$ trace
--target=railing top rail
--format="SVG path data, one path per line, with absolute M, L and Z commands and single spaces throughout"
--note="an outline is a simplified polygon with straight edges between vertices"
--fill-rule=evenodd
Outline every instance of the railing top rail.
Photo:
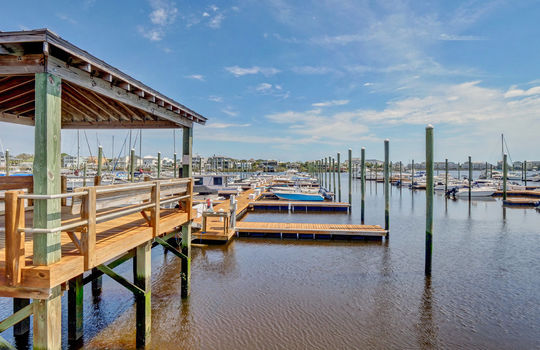
M 134 184 L 123 185 L 116 187 L 109 187 L 109 186 L 102 188 L 97 187 L 96 190 L 96 194 L 102 194 L 115 192 L 132 190 L 134 189 L 138 189 L 151 188 L 155 186 L 156 185 L 152 182 L 146 182 L 148 183 Z
M 46 199 L 51 199 L 66 198 L 86 195 L 89 193 L 86 191 L 79 191 L 81 192 L 76 192 L 64 193 L 47 195 L 33 194 L 22 194 L 18 196 L 19 198 L 24 199 L 31 199 L 35 200 Z

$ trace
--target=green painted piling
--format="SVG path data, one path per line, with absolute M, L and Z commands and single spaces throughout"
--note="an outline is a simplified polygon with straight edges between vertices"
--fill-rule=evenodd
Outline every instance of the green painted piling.
M 87 178 L 87 163 L 85 162 L 83 166 L 83 187 L 86 187 L 87 183 L 86 176 Z
M 135 248 L 135 255 L 133 259 L 133 264 L 134 284 L 141 289 L 144 293 L 135 293 L 136 309 L 136 348 L 138 349 L 145 348 L 150 343 L 151 337 L 151 254 L 152 242 L 149 241 L 140 245 Z
M 5 172 L 6 176 L 10 176 L 10 154 L 9 150 L 6 150 L 5 153 Z
M 507 159 L 507 155 L 506 152 L 503 156 L 503 200 L 506 200 L 507 198 L 507 178 L 508 170 Z
M 335 160 L 332 156 L 332 172 L 333 184 L 333 188 L 332 192 L 334 193 L 334 201 L 336 200 L 335 196 L 337 191 L 336 188 L 336 173 Z
M 445 159 L 445 194 L 448 190 L 448 170 L 449 172 L 448 167 L 448 159 Z
M 524 185 L 527 186 L 527 162 L 525 159 L 523 168 L 524 170 Z
M 97 168 L 97 170 L 96 174 L 98 178 L 101 178 L 102 174 L 102 167 L 103 151 L 102 146 L 99 146 L 98 149 Z
M 400 190 L 402 187 L 402 161 L 400 161 L 399 164 L 399 176 Z
M 177 155 L 175 152 L 173 155 L 173 178 L 176 178 L 177 176 Z
M 425 276 L 431 276 L 432 264 L 432 254 L 433 232 L 432 233 L 433 225 L 433 196 L 434 192 L 433 185 L 433 126 L 429 125 L 426 128 L 426 238 L 425 261 Z
M 68 291 L 68 339 L 70 343 L 77 342 L 82 338 L 83 334 L 83 275 L 80 275 L 68 281 L 69 288 Z
M 469 191 L 468 189 L 469 200 L 471 200 L 472 194 L 472 160 L 470 155 L 468 158 L 468 177 Z
M 349 149 L 348 152 L 348 171 L 349 173 L 348 190 L 349 204 L 351 209 L 352 207 L 352 149 Z M 348 211 L 351 212 L 351 210 Z
M 135 166 L 134 162 L 135 158 L 135 149 L 131 149 L 130 154 L 130 166 L 129 164 L 130 171 L 130 181 L 133 182 L 134 182 L 134 176 Z
M 338 151 L 337 156 L 337 160 L 338 186 L 338 201 L 341 202 L 341 165 L 340 154 Z
M 389 155 L 389 141 L 387 138 L 384 142 L 384 185 L 385 207 L 385 230 L 389 230 L 389 226 L 390 196 L 390 189 L 389 182 L 390 184 Z M 386 238 L 389 239 L 389 233 L 387 232 Z
M 360 168 L 361 174 L 360 173 L 361 178 L 361 224 L 364 224 L 365 220 L 365 185 L 366 181 L 365 156 L 365 147 L 361 147 L 361 161 L 360 165 L 361 169 Z
M 157 157 L 157 178 L 160 179 L 161 177 L 161 154 L 162 153 L 158 152 Z

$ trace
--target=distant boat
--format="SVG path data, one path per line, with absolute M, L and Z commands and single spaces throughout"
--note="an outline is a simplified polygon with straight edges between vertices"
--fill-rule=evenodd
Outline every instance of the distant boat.
M 471 197 L 491 197 L 496 191 L 494 188 L 490 187 L 472 187 L 471 190 Z M 468 197 L 469 193 L 469 192 L 468 188 L 460 188 L 455 195 L 457 197 Z
M 324 197 L 320 194 L 296 192 L 282 191 L 272 191 L 272 193 L 282 200 L 297 201 L 324 201 Z

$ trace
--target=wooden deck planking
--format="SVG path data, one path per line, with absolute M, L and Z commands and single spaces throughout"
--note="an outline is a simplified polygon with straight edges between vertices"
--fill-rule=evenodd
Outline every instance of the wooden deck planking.
M 25 236 L 25 257 L 26 265 L 22 270 L 22 283 L 16 287 L 8 287 L 5 278 L 5 233 L 1 232 L 0 237 L 0 287 L 0 296 L 8 296 L 16 290 L 28 289 L 31 296 L 33 289 L 45 290 L 60 284 L 85 272 L 83 257 L 71 240 L 66 232 L 62 232 L 61 241 L 62 259 L 57 263 L 46 266 L 32 266 L 33 248 L 32 236 L 29 232 Z M 122 217 L 96 224 L 96 255 L 95 266 L 102 264 L 115 258 L 143 243 L 153 238 L 153 230 L 139 212 Z M 175 209 L 160 209 L 160 235 L 170 232 L 188 221 L 188 214 Z M 72 220 L 76 217 L 68 212 L 68 208 L 63 208 L 63 223 Z M 32 212 L 26 212 L 26 227 L 32 227 Z M 0 216 L 0 227 L 5 227 L 4 216 Z
M 322 224 L 300 223 L 287 223 L 253 222 L 237 222 L 236 231 L 240 233 L 262 233 L 273 234 L 277 233 L 282 234 L 307 234 L 320 235 L 347 236 L 385 237 L 388 232 L 377 225 L 363 225 L 341 224 Z

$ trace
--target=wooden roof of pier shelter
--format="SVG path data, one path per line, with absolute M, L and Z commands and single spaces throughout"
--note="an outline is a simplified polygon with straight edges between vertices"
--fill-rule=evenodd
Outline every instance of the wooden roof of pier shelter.
M 61 111 L 61 128 L 67 129 L 166 128 L 192 127 L 194 123 L 205 124 L 206 118 L 183 105 L 151 88 L 63 39 L 48 29 L 12 32 L 0 32 L 0 121 L 26 125 L 34 125 L 35 79 L 35 73 L 49 73 L 62 78 Z

